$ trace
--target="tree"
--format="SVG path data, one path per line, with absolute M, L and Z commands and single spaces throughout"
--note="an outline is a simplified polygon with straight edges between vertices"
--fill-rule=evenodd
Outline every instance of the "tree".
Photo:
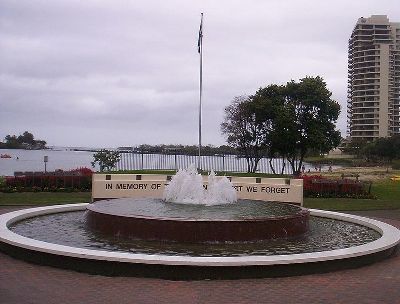
M 368 159 L 384 161 L 389 163 L 393 161 L 393 159 L 400 158 L 400 135 L 393 135 L 392 137 L 384 138 L 379 138 L 375 140 L 364 145 L 361 150 L 360 154 Z
M 331 92 L 326 88 L 326 84 L 321 77 L 306 77 L 297 82 L 291 81 L 284 86 L 270 85 L 265 88 L 260 88 L 253 96 L 245 97 L 236 97 L 231 104 L 225 110 L 225 118 L 220 130 L 226 135 L 229 144 L 243 152 L 248 162 L 248 172 L 254 172 L 261 157 L 267 155 L 271 158 L 276 157 L 287 159 L 291 166 L 293 174 L 299 175 L 301 170 L 306 153 L 311 150 L 316 150 L 320 153 L 325 153 L 339 145 L 341 137 L 339 131 L 335 129 L 335 124 L 338 118 L 340 110 L 339 104 L 331 98 Z M 275 172 L 271 162 L 270 163 L 271 169 Z
M 33 145 L 35 144 L 35 142 L 33 134 L 27 131 L 25 131 L 22 135 L 18 136 L 18 142 L 22 144 L 26 144 Z
M 223 123 L 221 125 L 221 131 L 227 138 L 228 144 L 236 149 L 243 154 L 246 159 L 248 167 L 248 172 L 255 172 L 259 161 L 265 153 L 267 148 L 266 143 L 266 125 L 257 113 L 257 109 L 259 105 L 258 101 L 248 96 L 238 96 L 240 97 L 235 97 L 231 104 L 225 108 L 225 115 Z
M 362 157 L 365 152 L 365 147 L 369 144 L 367 140 L 363 138 L 354 138 L 350 140 L 352 141 L 346 141 L 342 151 L 347 154 L 354 155 L 359 158 Z
M 304 157 L 309 149 L 317 149 L 322 153 L 326 153 L 339 145 L 341 137 L 339 131 L 335 129 L 335 124 L 338 118 L 340 111 L 340 105 L 331 98 L 332 93 L 327 89 L 326 84 L 320 76 L 315 77 L 306 77 L 302 79 L 297 83 L 293 81 L 287 83 L 285 88 L 286 94 L 282 109 L 285 113 L 286 117 L 284 119 L 291 134 L 286 134 L 289 138 L 286 139 L 292 142 L 288 149 L 287 158 L 292 168 L 293 174 L 300 175 Z
M 5 138 L 5 148 L 13 149 L 17 149 L 20 148 L 20 143 L 18 141 L 17 137 L 14 135 L 7 135 Z
M 104 149 L 103 149 L 93 154 L 94 160 L 92 163 L 91 161 L 92 167 L 95 167 L 96 163 L 98 163 L 100 168 L 100 172 L 107 171 L 109 171 L 116 166 L 117 162 L 119 162 L 120 158 L 120 153 L 117 151 L 112 151 Z
M 289 152 L 295 149 L 293 145 L 294 139 L 290 140 L 294 133 L 292 124 L 291 117 L 287 111 L 285 111 L 284 103 L 285 97 L 285 86 L 280 86 L 272 84 L 264 88 L 260 88 L 252 98 L 258 102 L 258 108 L 257 108 L 259 120 L 264 121 L 264 124 L 268 125 L 268 128 L 264 128 L 265 136 L 265 146 L 268 147 L 267 154 L 270 160 L 269 163 L 271 170 L 276 173 L 272 160 L 275 158 L 282 158 L 281 175 L 284 172 L 286 163 L 285 160 Z

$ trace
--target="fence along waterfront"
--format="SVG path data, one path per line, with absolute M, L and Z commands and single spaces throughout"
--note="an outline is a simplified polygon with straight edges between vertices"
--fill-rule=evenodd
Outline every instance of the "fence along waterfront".
M 120 160 L 114 170 L 176 170 L 186 168 L 190 165 L 197 162 L 197 155 L 171 154 L 163 154 L 128 152 L 120 152 Z M 212 156 L 201 156 L 201 168 L 206 171 L 214 170 L 217 171 L 240 172 L 247 172 L 247 163 L 245 158 L 234 155 L 214 155 Z M 265 157 L 259 161 L 257 172 L 273 174 L 272 170 L 269 163 L 270 159 Z M 283 162 L 281 158 L 273 158 L 271 161 L 277 174 L 281 173 Z M 285 159 L 285 167 L 283 171 L 284 174 L 291 174 L 291 168 L 289 163 Z

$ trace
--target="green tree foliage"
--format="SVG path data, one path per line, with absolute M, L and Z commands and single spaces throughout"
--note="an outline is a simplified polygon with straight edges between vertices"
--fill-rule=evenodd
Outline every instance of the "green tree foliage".
M 259 114 L 258 109 L 260 105 L 259 102 L 251 97 L 243 96 L 235 97 L 235 98 L 231 104 L 225 108 L 225 118 L 221 126 L 222 133 L 226 135 L 228 144 L 236 149 L 243 154 L 247 161 L 248 167 L 248 172 L 255 172 L 259 161 L 267 151 L 267 140 L 266 135 L 268 126 Z
M 26 130 L 23 134 L 18 136 L 14 135 L 7 135 L 5 138 L 5 142 L 1 145 L 0 146 L 4 148 L 13 149 L 45 149 L 47 144 L 46 141 L 40 140 L 35 140 L 33 134 L 27 131 Z
M 372 142 L 367 143 L 361 148 L 360 155 L 370 160 L 375 161 L 391 162 L 394 159 L 400 159 L 400 135 L 396 135 L 386 138 L 379 138 Z
M 364 149 L 368 144 L 368 142 L 366 139 L 362 138 L 354 138 L 350 141 L 346 141 L 342 149 L 341 147 L 341 150 L 346 154 L 354 155 L 358 157 L 359 158 L 363 157 Z
M 264 88 L 260 88 L 252 97 L 259 105 L 258 109 L 260 118 L 268 123 L 269 128 L 263 130 L 267 131 L 265 134 L 266 143 L 265 143 L 268 148 L 268 153 L 267 155 L 270 159 L 270 167 L 273 172 L 277 173 L 273 165 L 272 158 L 282 158 L 281 175 L 284 171 L 287 157 L 293 154 L 292 151 L 295 151 L 295 140 L 294 136 L 295 132 L 294 126 L 292 122 L 292 116 L 290 112 L 285 109 L 285 101 L 286 87 L 272 84 Z
M 286 95 L 283 108 L 287 116 L 286 123 L 290 124 L 289 128 L 291 133 L 289 140 L 292 141 L 292 145 L 289 149 L 287 158 L 292 167 L 293 172 L 296 176 L 300 173 L 304 158 L 307 152 L 312 149 L 317 149 L 322 153 L 326 153 L 339 145 L 341 137 L 340 131 L 336 130 L 336 122 L 340 113 L 340 105 L 331 98 L 331 92 L 327 89 L 326 84 L 321 77 L 307 77 L 302 79 L 297 83 L 293 81 L 286 84 Z
M 325 83 L 321 77 L 306 77 L 297 82 L 292 81 L 283 86 L 271 85 L 260 89 L 251 97 L 236 97 L 231 104 L 226 108 L 224 121 L 221 125 L 222 132 L 227 138 L 228 144 L 242 151 L 250 163 L 249 167 L 252 172 L 256 170 L 259 159 L 266 154 L 270 157 L 281 157 L 288 160 L 291 166 L 293 174 L 297 175 L 300 173 L 304 157 L 309 150 L 317 150 L 321 153 L 325 153 L 340 144 L 340 132 L 334 128 L 340 111 L 340 105 L 331 98 L 331 93 L 327 88 Z M 271 168 L 275 171 L 270 162 Z
M 100 168 L 100 172 L 109 171 L 116 166 L 120 159 L 120 153 L 117 151 L 112 151 L 104 149 L 103 149 L 93 154 L 94 160 L 92 163 L 91 161 L 92 167 L 95 167 L 96 163 L 98 163 Z
M 35 142 L 33 134 L 27 131 L 25 131 L 22 135 L 18 137 L 18 139 L 21 143 L 34 144 Z
M 20 143 L 18 141 L 17 137 L 14 135 L 8 135 L 5 137 L 4 148 L 15 149 L 21 148 L 20 147 Z

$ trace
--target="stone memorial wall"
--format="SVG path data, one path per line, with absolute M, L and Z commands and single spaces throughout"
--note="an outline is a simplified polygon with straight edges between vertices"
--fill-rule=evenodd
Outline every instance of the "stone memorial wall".
M 102 199 L 131 197 L 135 198 L 140 197 L 162 198 L 165 187 L 173 176 L 163 175 L 147 174 L 143 175 L 129 174 L 93 174 L 92 199 L 94 201 Z M 227 176 L 231 181 L 237 192 L 238 199 L 246 199 L 285 202 L 303 205 L 303 179 L 269 178 L 243 177 L 231 177 Z M 204 187 L 207 188 L 207 176 L 203 176 Z

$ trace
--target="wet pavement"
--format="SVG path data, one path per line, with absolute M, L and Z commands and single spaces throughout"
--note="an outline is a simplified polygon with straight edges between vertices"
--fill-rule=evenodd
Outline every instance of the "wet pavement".
M 388 259 L 374 264 L 355 269 L 344 270 L 327 273 L 291 277 L 237 280 L 169 281 L 168 280 L 130 277 L 110 277 L 93 275 L 32 264 L 12 258 L 0 252 L 0 304 L 23 303 L 119 303 L 226 303 L 400 303 L 400 253 L 397 249 L 397 253 Z M 379 219 L 400 228 L 400 210 L 376 210 L 350 213 Z M 10 207 L 0 207 L 0 214 L 20 208 Z

